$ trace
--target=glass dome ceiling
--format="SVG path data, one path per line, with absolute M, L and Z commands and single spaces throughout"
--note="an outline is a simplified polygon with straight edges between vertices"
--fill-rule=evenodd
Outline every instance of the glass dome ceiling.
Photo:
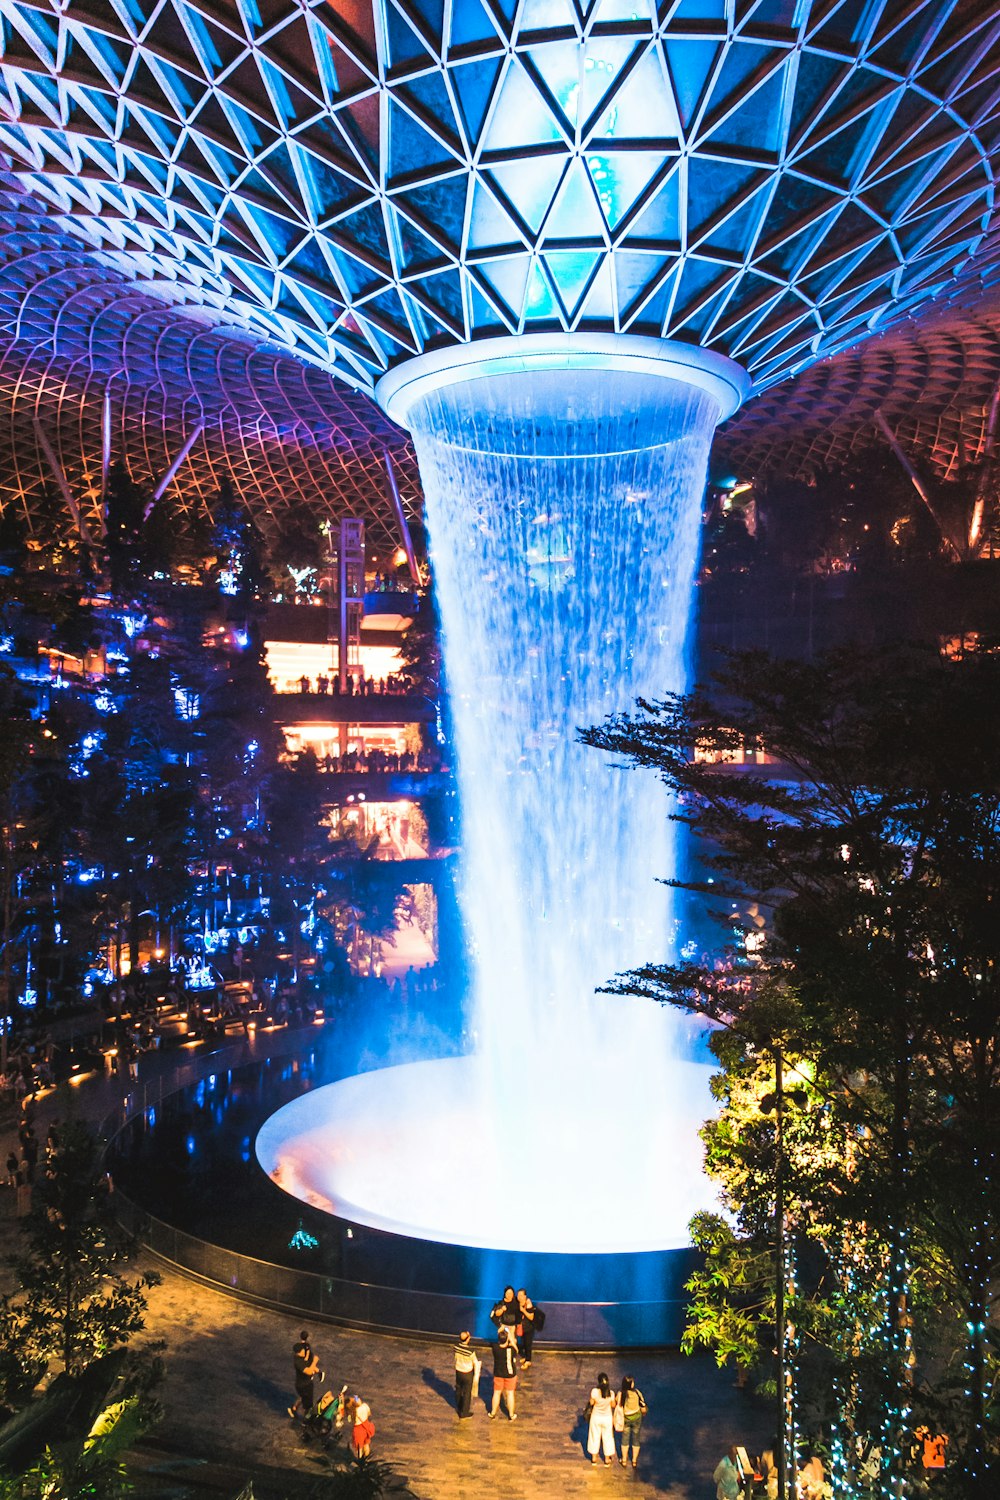
M 155 474 L 204 418 L 204 432 L 179 483 L 198 487 L 230 451 L 263 504 L 271 463 L 292 498 L 350 510 L 384 485 L 382 449 L 401 440 L 364 398 L 387 368 L 427 348 L 524 332 L 590 330 L 673 338 L 730 356 L 751 371 L 759 391 L 841 349 L 919 317 L 934 302 L 973 307 L 997 274 L 994 167 L 1000 147 L 1000 14 L 985 0 L 489 0 L 0 0 L 0 159 L 7 169 L 0 256 L 0 388 L 11 408 L 0 423 L 0 447 L 14 451 L 23 495 L 43 472 L 30 426 L 46 421 L 69 471 L 92 470 L 107 391 L 124 451 Z M 414 472 L 403 455 L 406 497 L 416 506 Z

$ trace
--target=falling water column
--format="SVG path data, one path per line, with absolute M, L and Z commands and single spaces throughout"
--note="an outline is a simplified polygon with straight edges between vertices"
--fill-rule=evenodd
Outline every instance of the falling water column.
M 680 1132 L 690 1137 L 706 1112 L 704 1098 L 688 1099 L 668 1017 L 645 1004 L 628 1005 L 593 993 L 619 970 L 668 957 L 676 937 L 663 877 L 673 872 L 672 832 L 657 779 L 623 773 L 577 742 L 577 729 L 684 686 L 686 641 L 707 460 L 714 428 L 745 395 L 745 376 L 730 361 L 662 341 L 605 336 L 528 336 L 421 356 L 385 377 L 377 394 L 388 412 L 412 431 L 423 482 L 454 718 L 464 844 L 463 907 L 475 960 L 475 1007 L 480 1073 L 498 1168 L 513 1180 L 535 1170 L 542 1145 L 549 1188 L 533 1214 L 552 1212 L 562 1236 L 585 1244 L 588 1202 L 550 1189 L 554 1178 L 579 1177 L 582 1144 L 598 1120 L 640 1119 L 639 1154 L 673 1152 Z M 641 1201 L 628 1209 L 625 1244 L 650 1244 Z M 548 1238 L 535 1222 L 532 1239 Z

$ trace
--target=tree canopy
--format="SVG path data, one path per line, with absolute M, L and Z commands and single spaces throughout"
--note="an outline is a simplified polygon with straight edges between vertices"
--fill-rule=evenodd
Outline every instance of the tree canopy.
M 810 1419 L 825 1426 L 848 1486 L 865 1442 L 881 1449 L 881 1494 L 896 1494 L 908 1461 L 908 1437 L 920 1418 L 949 1424 L 955 1492 L 986 1497 L 996 1483 L 998 1436 L 996 1294 L 1000 1236 L 996 1170 L 1000 1117 L 1000 660 L 987 653 L 951 663 L 932 651 L 903 648 L 830 653 L 807 665 L 755 654 L 733 655 L 709 686 L 656 702 L 586 732 L 585 741 L 659 773 L 675 795 L 675 816 L 696 833 L 696 865 L 674 883 L 702 897 L 724 924 L 723 958 L 712 964 L 654 964 L 616 979 L 611 987 L 702 1014 L 718 1028 L 720 1118 L 705 1128 L 710 1171 L 722 1181 L 735 1223 L 730 1242 L 722 1225 L 696 1225 L 709 1255 L 708 1280 L 696 1281 L 690 1342 L 707 1341 L 750 1362 L 753 1343 L 773 1348 L 773 1301 L 759 1284 L 732 1296 L 733 1276 L 749 1274 L 748 1256 L 774 1255 L 776 1234 L 799 1246 L 794 1345 L 786 1351 L 806 1386 L 810 1364 L 828 1393 Z M 783 1150 L 790 1192 L 779 1229 L 773 1222 L 775 1133 L 760 1109 L 777 1070 L 805 1099 Z M 756 1319 L 738 1321 L 756 1297 Z M 948 1363 L 962 1375 L 949 1386 Z

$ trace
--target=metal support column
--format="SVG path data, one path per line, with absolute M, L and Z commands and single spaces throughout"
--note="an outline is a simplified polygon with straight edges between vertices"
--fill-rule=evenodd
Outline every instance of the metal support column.
M 93 541 L 64 471 L 49 438 L 37 418 L 34 423 L 36 439 L 44 455 L 64 501 L 70 513 L 83 545 L 88 548 L 93 547 Z
M 385 460 L 390 494 L 397 523 L 399 527 L 411 577 L 415 586 L 419 588 L 422 582 L 416 556 L 401 500 L 392 459 L 390 453 L 386 449 Z
M 203 418 L 194 427 L 152 492 L 152 496 L 145 509 L 143 520 L 147 520 L 155 504 L 161 499 L 204 431 L 206 423 Z

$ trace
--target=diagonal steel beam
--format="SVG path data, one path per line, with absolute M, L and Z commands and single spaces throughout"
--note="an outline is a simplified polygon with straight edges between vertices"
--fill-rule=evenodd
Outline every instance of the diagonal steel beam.
M 197 423 L 183 443 L 162 477 L 153 490 L 151 498 L 144 511 L 144 520 L 148 520 L 154 506 L 162 497 L 191 452 L 204 431 L 206 424 L 204 418 Z
M 88 548 L 94 547 L 93 541 L 62 466 L 52 445 L 40 422 L 36 419 L 33 424 L 37 441 L 45 457 L 65 503 L 71 515 L 83 545 Z
M 963 552 L 953 539 L 948 526 L 938 509 L 925 483 L 889 425 L 882 411 L 878 410 L 875 414 L 876 425 L 886 439 L 901 466 L 907 474 L 938 528 L 943 539 L 959 561 L 963 560 Z
M 387 449 L 384 454 L 392 505 L 401 534 L 403 547 L 406 555 L 411 578 L 416 586 L 420 588 L 422 581 L 416 556 L 398 488 L 394 467 L 390 453 Z

